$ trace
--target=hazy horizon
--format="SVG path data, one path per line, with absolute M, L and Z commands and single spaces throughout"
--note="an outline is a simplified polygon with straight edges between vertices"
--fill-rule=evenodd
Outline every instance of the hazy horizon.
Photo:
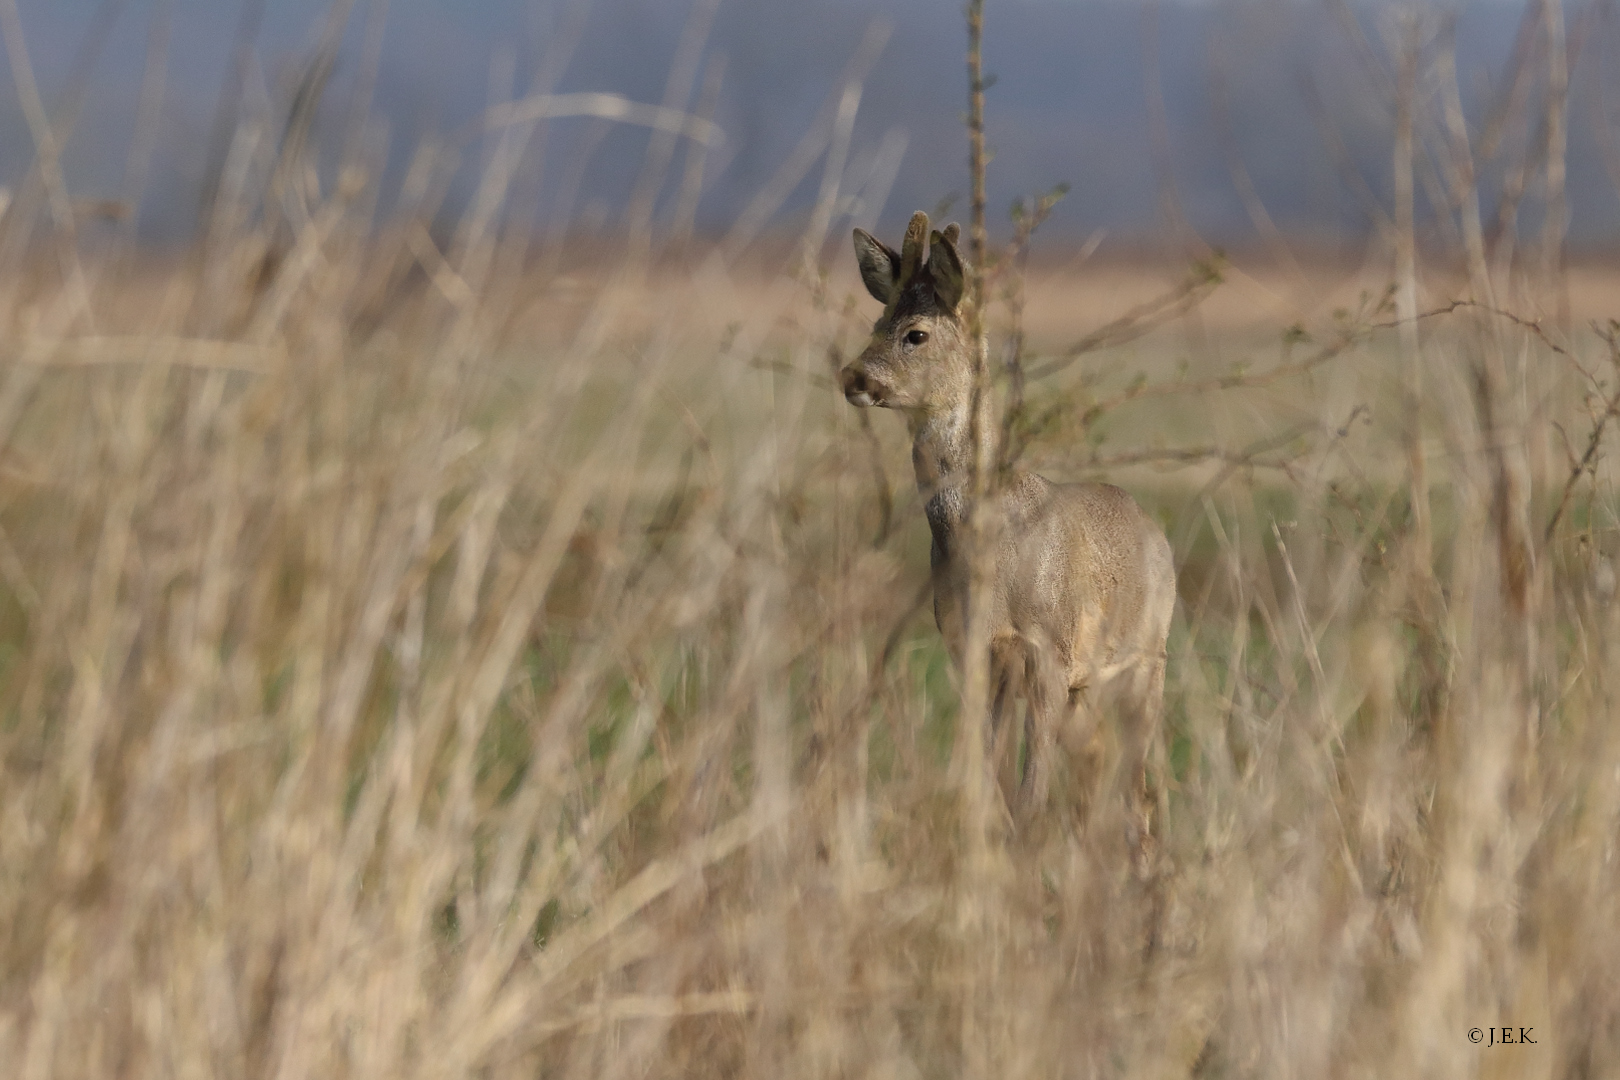
M 1082 239 L 1103 228 L 1119 241 L 1142 242 L 1161 236 L 1176 213 L 1207 242 L 1232 245 L 1258 240 L 1254 215 L 1239 196 L 1239 178 L 1249 178 L 1260 207 L 1284 234 L 1317 244 L 1357 242 L 1375 230 L 1367 198 L 1388 204 L 1390 116 L 1378 89 L 1390 8 L 1359 4 L 1353 30 L 1331 7 L 1280 2 L 1084 2 L 1018 0 L 989 6 L 985 68 L 997 77 L 988 94 L 991 220 L 1000 224 L 1013 198 L 1067 184 L 1072 191 L 1048 226 L 1052 234 Z M 696 226 L 709 234 L 726 229 L 786 160 L 837 87 L 840 73 L 873 26 L 891 31 L 867 79 L 850 138 L 843 189 L 883 196 L 883 154 L 905 145 L 878 220 L 892 231 L 913 208 L 966 203 L 963 32 L 957 12 L 918 0 L 781 6 L 726 0 L 719 3 L 686 99 L 689 107 L 716 63 L 725 65 L 714 117 L 727 138 L 710 159 Z M 543 58 L 580 19 L 578 42 L 556 82 L 556 91 L 610 91 L 647 104 L 662 101 L 677 43 L 693 7 L 632 0 L 544 3 L 492 0 L 455 11 L 429 0 L 394 0 L 387 8 L 368 138 L 387 145 L 382 200 L 387 207 L 414 148 L 426 138 L 458 140 L 462 166 L 445 206 L 452 214 L 466 199 L 484 151 L 472 133 L 481 109 L 529 90 Z M 101 18 L 107 33 L 63 160 L 73 195 L 93 199 L 125 197 L 130 142 L 154 19 L 171 12 L 157 153 L 140 211 L 142 236 L 152 241 L 185 240 L 220 150 L 220 103 L 237 95 L 232 55 L 245 7 L 162 1 L 25 3 L 19 6 L 28 51 L 48 109 L 61 110 L 78 56 Z M 637 182 L 648 137 L 646 129 L 568 118 L 551 122 L 541 161 L 531 155 L 530 214 L 542 226 L 581 220 L 612 228 Z M 1615 28 L 1601 18 L 1589 24 L 1571 82 L 1568 182 L 1573 250 L 1620 237 L 1620 208 L 1603 144 L 1607 124 L 1603 61 Z M 277 126 L 332 7 L 318 0 L 263 5 L 239 112 Z M 1500 87 L 1522 11 L 1504 3 L 1461 8 L 1456 25 L 1459 79 L 1470 119 L 1483 116 Z M 328 165 L 349 132 L 367 22 L 381 9 L 363 0 L 350 5 L 341 50 L 315 129 Z M 7 63 L 6 93 L 0 93 L 0 183 L 17 186 L 32 160 L 32 145 Z M 782 202 L 771 223 L 790 228 L 812 204 L 824 164 L 817 160 Z M 1164 131 L 1155 147 L 1148 44 L 1156 46 Z M 680 181 L 681 148 L 664 178 L 658 214 L 666 218 Z M 592 156 L 571 198 L 568 167 L 587 147 Z M 1486 213 L 1502 178 L 1485 174 Z M 1373 67 L 1359 57 L 1355 32 L 1364 33 Z M 1573 41 L 1583 14 L 1569 13 Z

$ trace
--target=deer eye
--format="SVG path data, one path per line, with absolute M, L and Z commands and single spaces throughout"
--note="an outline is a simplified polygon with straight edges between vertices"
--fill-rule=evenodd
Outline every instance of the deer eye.
M 904 339 L 907 344 L 913 346 L 918 346 L 924 343 L 928 340 L 928 333 L 920 329 L 913 329 L 906 334 Z

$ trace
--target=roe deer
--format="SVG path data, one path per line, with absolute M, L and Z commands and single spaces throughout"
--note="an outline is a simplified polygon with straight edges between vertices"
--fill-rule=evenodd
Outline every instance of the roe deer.
M 1171 550 L 1163 532 L 1126 491 L 1104 483 L 1058 484 L 1016 468 L 1004 475 L 991 499 L 1003 523 L 995 555 L 990 629 L 993 738 L 1003 754 L 1009 742 L 1001 721 L 1021 695 L 1028 703 L 1025 758 L 1013 809 L 1021 819 L 1046 801 L 1050 749 L 1059 728 L 1071 722 L 1082 692 L 1121 679 L 1123 763 L 1131 848 L 1140 867 L 1150 821 L 1144 768 L 1161 718 L 1167 635 L 1177 592 Z M 957 225 L 929 234 L 927 214 L 912 217 L 899 255 L 861 229 L 854 230 L 854 246 L 865 287 L 885 308 L 864 351 L 840 373 L 841 388 L 851 404 L 895 409 L 904 413 L 913 439 L 913 462 L 933 539 L 931 557 L 936 622 L 958 667 L 963 661 L 970 567 L 961 549 L 974 451 L 970 432 L 976 344 L 968 327 L 965 266 L 956 249 Z

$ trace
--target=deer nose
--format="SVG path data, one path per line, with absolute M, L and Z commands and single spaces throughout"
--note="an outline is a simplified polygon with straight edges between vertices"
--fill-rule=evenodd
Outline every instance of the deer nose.
M 847 401 L 859 407 L 867 407 L 880 403 L 877 393 L 877 385 L 868 378 L 864 370 L 852 365 L 843 369 L 840 376 L 842 388 Z

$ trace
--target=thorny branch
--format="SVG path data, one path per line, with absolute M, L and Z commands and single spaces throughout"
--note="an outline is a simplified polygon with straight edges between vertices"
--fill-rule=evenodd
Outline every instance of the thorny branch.
M 1131 401 L 1188 393 L 1196 394 L 1229 389 L 1262 387 L 1281 380 L 1307 373 L 1331 361 L 1365 338 L 1372 326 L 1351 326 L 1341 329 L 1334 339 L 1303 360 L 1289 364 L 1283 364 L 1256 374 L 1241 370 L 1224 375 L 1196 381 L 1181 381 L 1150 384 L 1138 383 L 1111 397 L 1094 401 L 1083 414 L 1082 421 L 1087 423 L 1099 416 Z
M 1469 299 L 1453 301 L 1443 307 L 1416 314 L 1413 321 L 1419 321 L 1449 314 L 1464 308 L 1475 309 L 1507 320 L 1533 333 L 1552 351 L 1567 358 L 1572 358 L 1569 351 L 1552 340 L 1543 327 L 1540 320 L 1528 319 L 1507 310 Z M 1378 329 L 1389 329 L 1402 325 L 1399 319 L 1372 325 Z
M 1175 288 L 1130 309 L 1120 316 L 1077 341 L 1055 358 L 1029 371 L 1028 378 L 1040 379 L 1065 369 L 1085 354 L 1104 348 L 1125 344 L 1144 335 L 1170 319 L 1185 313 L 1203 301 L 1222 280 L 1219 260 L 1196 262 L 1192 274 Z
M 1557 507 L 1549 520 L 1544 533 L 1544 542 L 1549 542 L 1571 499 L 1576 485 L 1582 476 L 1592 469 L 1605 432 L 1610 421 L 1620 417 L 1620 385 L 1613 392 L 1599 397 L 1603 404 L 1603 410 L 1595 417 L 1585 450 L 1579 459 L 1572 462 L 1570 473 L 1564 485 Z M 1608 347 L 1611 362 L 1620 374 L 1620 323 L 1612 319 L 1606 328 L 1593 327 L 1595 331 Z M 1596 386 L 1598 381 L 1588 373 L 1588 378 Z
M 1570 472 L 1563 486 L 1559 501 L 1544 530 L 1543 541 L 1550 542 L 1559 523 L 1567 509 L 1580 478 L 1592 469 L 1609 423 L 1620 417 L 1620 386 L 1611 393 L 1598 393 L 1603 408 L 1596 415 L 1583 453 L 1577 459 L 1561 428 L 1559 430 L 1571 459 Z M 1474 309 L 1508 321 L 1532 333 L 1552 352 L 1567 359 L 1597 391 L 1601 389 L 1601 383 L 1595 374 L 1582 365 L 1570 350 L 1554 341 L 1539 320 L 1526 318 L 1511 311 L 1473 300 L 1454 300 L 1439 308 L 1417 314 L 1416 321 L 1446 315 L 1462 309 Z M 1594 326 L 1594 331 L 1609 349 L 1611 362 L 1620 373 L 1620 322 L 1611 320 L 1606 328 Z M 1375 324 L 1380 328 L 1394 327 L 1395 322 Z
M 1004 365 L 1008 386 L 1007 400 L 1003 413 L 999 450 L 1000 458 L 998 467 L 1004 470 L 1021 456 L 1023 448 L 1016 438 L 1025 418 L 1025 398 L 1026 376 L 1022 365 L 1025 341 L 1023 315 L 1025 303 L 1024 282 L 1028 254 L 1035 231 L 1044 223 L 1067 192 L 1067 185 L 1058 185 L 1028 209 L 1021 198 L 1013 206 L 1014 238 L 994 269 L 997 279 L 1003 272 L 1012 271 L 1002 299 L 1008 308 L 1011 323 Z
M 1312 423 L 1296 426 L 1276 435 L 1261 439 L 1240 451 L 1232 451 L 1216 445 L 1192 447 L 1161 448 L 1107 455 L 1093 455 L 1083 463 L 1088 470 L 1140 464 L 1194 464 L 1216 460 L 1239 468 L 1256 468 L 1275 469 L 1292 477 L 1296 462 L 1289 458 L 1267 458 L 1262 456 L 1320 430 L 1320 425 Z
M 1302 360 L 1255 373 L 1241 370 L 1201 380 L 1154 383 L 1139 382 L 1112 396 L 1092 401 L 1081 417 L 1083 425 L 1129 402 L 1151 398 L 1234 389 L 1254 389 L 1310 372 L 1330 362 L 1377 331 L 1398 328 L 1403 320 L 1394 319 L 1375 322 L 1357 321 L 1339 327 L 1333 339 Z M 1061 358 L 1031 372 L 1033 378 L 1059 370 L 1086 352 L 1135 338 L 1202 298 L 1207 280 L 1193 276 L 1172 292 L 1138 306 L 1069 348 Z M 1225 461 L 1240 466 L 1287 468 L 1284 463 L 1257 459 L 1255 448 L 1235 454 L 1216 446 L 1156 450 L 1089 459 L 1086 466 L 1092 468 L 1159 462 Z M 1423 321 L 1470 308 L 1512 323 L 1533 334 L 1552 352 L 1571 361 L 1595 385 L 1596 377 L 1578 362 L 1570 350 L 1553 339 L 1540 321 L 1469 298 L 1416 314 L 1412 321 Z M 1591 465 L 1608 422 L 1620 416 L 1620 392 L 1604 397 L 1605 410 L 1598 420 L 1586 451 L 1573 467 L 1557 512 L 1548 526 L 1548 537 L 1565 508 L 1580 475 Z M 1597 331 L 1620 363 L 1620 325 Z M 1283 444 L 1304 433 L 1295 430 L 1282 439 Z M 1388 310 L 1382 302 L 1374 310 Z M 1303 337 L 1303 330 L 1296 330 L 1297 339 Z

